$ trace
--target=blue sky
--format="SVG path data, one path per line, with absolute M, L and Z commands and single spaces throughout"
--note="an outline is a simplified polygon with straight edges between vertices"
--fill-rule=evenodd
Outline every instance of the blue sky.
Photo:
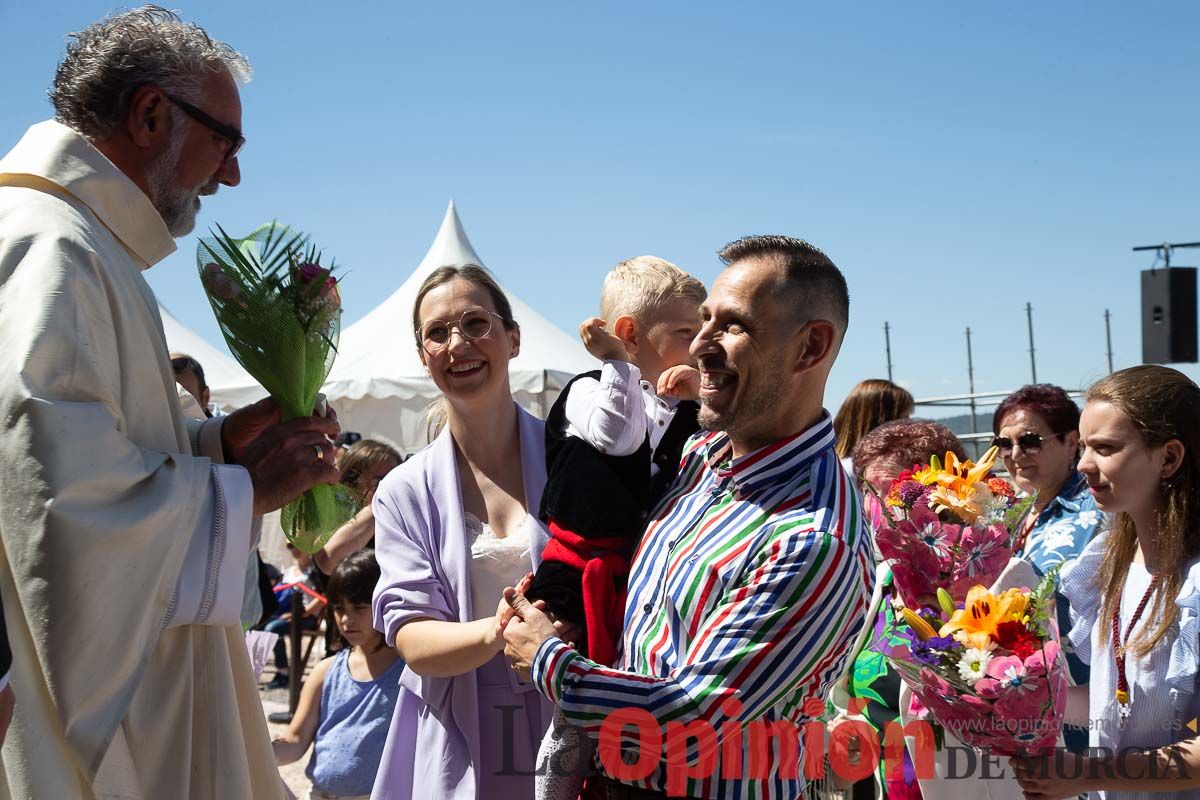
M 602 276 L 616 260 L 642 253 L 661 254 L 710 283 L 721 267 L 714 253 L 725 242 L 747 233 L 784 233 L 808 239 L 828 252 L 848 276 L 852 296 L 851 327 L 827 394 L 832 408 L 858 379 L 885 375 L 882 323 L 890 322 L 895 377 L 920 397 L 966 391 L 965 326 L 973 330 L 977 389 L 1009 390 L 1030 379 L 1023 304 L 1033 302 L 1039 378 L 1077 389 L 1106 373 L 1103 311 L 1111 308 L 1116 367 L 1140 363 L 1139 272 L 1153 260 L 1129 247 L 1153 242 L 1199 240 L 1197 54 L 1192 32 L 1200 28 L 1200 5 L 1184 3 L 1064 2 L 1021 8 L 1009 3 L 593 3 L 325 3 L 212 0 L 182 5 L 182 13 L 249 56 L 256 76 L 243 90 L 246 135 L 242 185 L 208 200 L 197 227 L 244 231 L 274 217 L 307 230 L 353 272 L 342 287 L 348 325 L 398 287 L 423 255 L 452 195 L 479 255 L 513 291 L 567 331 L 593 313 Z M 70 32 L 115 8 L 81 0 L 34 3 L 0 0 L 1 74 L 0 150 L 9 148 L 29 125 L 51 115 L 44 95 Z M 148 275 L 164 304 L 189 326 L 223 348 L 194 271 L 194 236 Z M 1200 251 L 1179 251 L 1175 263 L 1200 263 Z M 397 336 L 408 347 L 407 322 L 397 319 Z

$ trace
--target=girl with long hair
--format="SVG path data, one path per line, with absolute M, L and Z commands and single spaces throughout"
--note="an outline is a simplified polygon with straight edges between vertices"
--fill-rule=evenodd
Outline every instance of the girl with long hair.
M 1013 761 L 1026 798 L 1065 798 L 1084 792 L 1101 800 L 1194 799 L 1200 786 L 1200 739 L 1195 732 L 1200 709 L 1197 676 L 1200 659 L 1200 388 L 1182 373 L 1166 367 L 1147 365 L 1119 371 L 1098 382 L 1088 392 L 1080 423 L 1082 455 L 1078 465 L 1100 510 L 1116 515 L 1111 529 L 1098 535 L 1063 574 L 1059 590 L 1070 602 L 1073 627 L 1069 635 L 1077 653 L 1091 668 L 1090 686 L 1072 690 L 1067 716 L 1091 729 L 1089 755 L 1060 754 L 1057 758 Z

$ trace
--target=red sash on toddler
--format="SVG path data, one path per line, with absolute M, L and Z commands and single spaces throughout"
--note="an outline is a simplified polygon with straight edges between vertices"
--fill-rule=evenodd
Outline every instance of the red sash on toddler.
M 625 537 L 585 538 L 550 521 L 549 526 L 551 538 L 542 554 L 542 559 L 562 563 L 582 571 L 583 605 L 587 630 L 588 657 L 597 663 L 607 666 L 614 664 L 617 656 L 617 645 L 622 631 L 626 592 L 623 579 L 629 575 L 629 560 L 625 553 L 630 545 Z

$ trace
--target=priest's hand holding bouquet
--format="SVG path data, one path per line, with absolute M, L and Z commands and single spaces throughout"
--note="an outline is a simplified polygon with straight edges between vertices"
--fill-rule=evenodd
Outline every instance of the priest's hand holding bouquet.
M 202 282 L 231 353 L 278 405 L 283 422 L 310 416 L 335 357 L 340 328 L 341 301 L 332 263 L 324 267 L 321 254 L 305 235 L 272 222 L 239 239 L 230 236 L 223 230 L 198 242 L 197 260 Z M 341 484 L 318 484 L 284 507 L 281 520 L 287 538 L 303 552 L 314 553 L 356 511 L 357 499 Z M 314 458 L 324 459 L 324 448 L 314 444 Z
M 1007 481 L 989 475 L 998 451 L 994 447 L 977 463 L 959 461 L 953 454 L 900 474 L 884 500 L 886 515 L 877 535 L 877 545 L 892 567 L 897 595 L 896 632 L 910 644 L 893 648 L 887 656 L 926 713 L 965 743 L 1003 755 L 1036 755 L 1050 752 L 1057 742 L 1065 710 L 1067 680 L 1059 656 L 1058 632 L 1054 622 L 1054 576 L 1048 575 L 1034 588 L 1011 588 L 994 594 L 990 589 L 1012 557 L 1015 534 L 1033 505 L 1033 497 L 1019 499 Z

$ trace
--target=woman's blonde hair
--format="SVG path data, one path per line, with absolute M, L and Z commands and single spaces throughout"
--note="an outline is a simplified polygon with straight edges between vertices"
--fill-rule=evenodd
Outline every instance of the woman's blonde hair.
M 600 314 L 611 326 L 620 316 L 631 316 L 641 325 L 651 324 L 655 313 L 674 298 L 693 300 L 698 307 L 706 299 L 707 293 L 703 283 L 666 260 L 651 255 L 644 255 L 620 262 L 606 276 L 601 293 Z
M 866 434 L 886 422 L 910 416 L 915 408 L 914 398 L 907 390 L 890 381 L 882 379 L 867 379 L 856 385 L 843 402 L 833 422 L 836 435 L 835 450 L 840 459 L 850 457 L 858 443 Z
M 1160 577 L 1150 619 L 1157 620 L 1157 626 L 1143 625 L 1130 640 L 1130 651 L 1143 658 L 1169 634 L 1179 615 L 1175 600 L 1182 586 L 1183 566 L 1200 554 L 1200 387 L 1179 371 L 1158 365 L 1145 365 L 1118 371 L 1097 382 L 1086 392 L 1086 402 L 1106 402 L 1128 417 L 1138 431 L 1143 445 L 1153 449 L 1175 439 L 1184 445 L 1183 463 L 1171 477 L 1161 482 L 1159 508 L 1155 511 L 1158 530 L 1158 562 L 1172 568 Z M 1138 546 L 1136 528 L 1128 513 L 1119 513 L 1107 539 L 1098 579 L 1103 598 L 1100 625 L 1106 626 L 1119 606 L 1123 588 Z

